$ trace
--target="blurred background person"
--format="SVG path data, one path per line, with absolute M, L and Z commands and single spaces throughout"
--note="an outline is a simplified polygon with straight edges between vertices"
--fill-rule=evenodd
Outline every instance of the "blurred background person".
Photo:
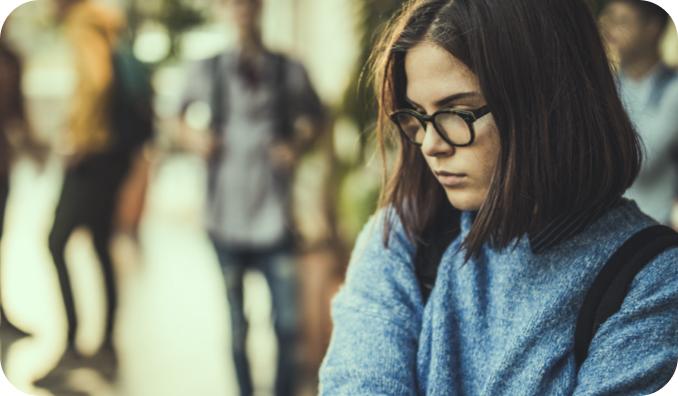
M 102 269 L 106 296 L 106 320 L 103 342 L 97 355 L 90 357 L 110 377 L 114 376 L 117 366 L 113 335 L 118 300 L 110 245 L 114 229 L 114 220 L 122 186 L 128 176 L 131 163 L 151 134 L 150 92 L 146 87 L 148 82 L 139 66 L 131 56 L 119 48 L 119 37 L 125 21 L 118 10 L 90 0 L 56 0 L 57 14 L 64 27 L 64 33 L 71 48 L 77 82 L 72 98 L 70 114 L 60 150 L 66 157 L 64 180 L 49 238 L 49 248 L 55 264 L 68 322 L 66 351 L 56 369 L 73 362 L 80 366 L 81 356 L 76 346 L 76 339 L 78 324 L 70 279 L 67 270 L 65 247 L 70 237 L 77 228 L 84 227 L 91 232 L 94 248 Z M 49 382 L 49 375 L 36 383 Z M 134 92 L 135 87 L 140 87 L 142 92 Z
M 28 123 L 24 106 L 24 100 L 21 87 L 22 75 L 22 64 L 20 59 L 7 41 L 4 36 L 0 35 L 0 241 L 4 232 L 5 215 L 10 186 L 10 167 L 16 156 L 27 152 L 43 166 L 47 153 L 47 148 L 36 140 L 33 135 Z M 19 329 L 10 322 L 6 316 L 4 309 L 0 304 L 0 326 L 4 330 L 8 330 L 18 335 L 26 333 Z M 0 294 L 0 302 L 3 298 Z
M 243 279 L 247 270 L 261 271 L 266 280 L 272 296 L 272 316 L 278 347 L 277 371 L 274 389 L 275 395 L 293 395 L 298 377 L 298 351 L 299 311 L 294 227 L 291 214 L 291 194 L 292 176 L 299 158 L 319 136 L 325 125 L 325 112 L 303 66 L 285 55 L 273 52 L 263 44 L 260 21 L 262 0 L 226 0 L 232 23 L 237 30 L 237 43 L 234 49 L 197 63 L 191 72 L 181 108 L 185 110 L 197 102 L 208 103 L 211 109 L 212 136 L 205 150 L 208 159 L 207 230 L 216 250 L 224 276 L 230 310 L 233 357 L 241 395 L 254 394 L 246 348 L 248 322 L 243 303 Z
M 678 195 L 678 162 L 675 157 L 678 146 L 678 79 L 676 71 L 668 67 L 662 60 L 660 53 L 660 44 L 669 23 L 669 16 L 661 7 L 648 1 L 634 0 L 611 0 L 606 3 L 600 17 L 601 30 L 608 44 L 613 58 L 617 58 L 619 65 L 618 81 L 622 100 L 645 146 L 646 156 L 640 174 L 632 186 L 625 195 L 636 201 L 642 210 L 660 222 L 668 224 Z

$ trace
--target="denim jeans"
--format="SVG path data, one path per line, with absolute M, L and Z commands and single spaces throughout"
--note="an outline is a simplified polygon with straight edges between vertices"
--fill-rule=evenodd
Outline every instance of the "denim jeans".
M 233 357 L 241 395 L 246 396 L 252 395 L 253 391 L 248 358 L 246 352 L 246 341 L 248 329 L 248 322 L 243 309 L 243 280 L 245 272 L 250 269 L 260 271 L 264 276 L 271 291 L 272 303 L 272 316 L 278 347 L 278 356 L 274 395 L 283 396 L 293 395 L 297 374 L 297 346 L 298 326 L 297 277 L 296 264 L 292 251 L 288 248 L 271 249 L 267 250 L 237 249 L 225 246 L 213 240 L 224 277 L 230 310 Z

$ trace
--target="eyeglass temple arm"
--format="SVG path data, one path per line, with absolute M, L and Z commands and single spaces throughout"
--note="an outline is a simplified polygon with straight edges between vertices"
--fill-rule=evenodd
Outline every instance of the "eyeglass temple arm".
M 482 107 L 471 112 L 474 116 L 477 120 L 478 119 L 487 114 L 490 112 L 489 106 L 486 105 Z

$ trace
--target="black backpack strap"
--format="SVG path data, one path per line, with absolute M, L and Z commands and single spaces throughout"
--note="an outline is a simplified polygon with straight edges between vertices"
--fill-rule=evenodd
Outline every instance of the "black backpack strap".
M 226 108 L 225 81 L 222 59 L 222 54 L 212 57 L 207 60 L 213 83 L 210 103 L 211 113 L 211 128 L 213 133 L 219 136 L 222 132 L 221 130 L 226 121 L 227 113 Z
M 586 358 L 591 341 L 601 324 L 620 309 L 624 299 L 635 276 L 652 260 L 670 247 L 678 247 L 678 234 L 667 226 L 657 225 L 641 230 L 628 239 L 610 258 L 597 276 L 587 294 L 579 314 L 575 332 L 575 344 L 574 348 L 577 370 Z
M 288 94 L 288 82 L 287 84 L 289 63 L 288 59 L 282 54 L 276 53 L 272 53 L 274 72 L 274 98 L 276 110 L 275 114 L 276 120 L 276 127 L 275 132 L 277 137 L 283 140 L 287 140 L 293 137 L 294 128 L 292 124 L 292 114 L 290 114 L 290 98 Z
M 131 154 L 135 150 L 153 137 L 154 124 L 153 99 L 153 91 L 151 83 L 149 69 L 135 57 L 128 42 L 121 42 L 112 52 L 113 83 L 112 96 L 112 126 L 115 134 L 117 150 L 125 151 Z

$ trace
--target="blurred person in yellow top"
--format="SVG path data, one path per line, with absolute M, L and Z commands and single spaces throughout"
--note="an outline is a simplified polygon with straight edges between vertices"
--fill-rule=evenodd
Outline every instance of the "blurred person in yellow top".
M 117 369 L 117 360 L 113 344 L 114 323 L 117 306 L 117 296 L 114 271 L 110 247 L 122 189 L 133 163 L 152 134 L 151 90 L 147 70 L 119 42 L 124 24 L 122 15 L 119 11 L 90 0 L 55 0 L 56 14 L 71 49 L 77 82 L 72 98 L 69 121 L 64 136 L 63 154 L 67 154 L 63 185 L 56 209 L 54 221 L 49 237 L 49 248 L 55 264 L 67 318 L 67 349 L 55 370 L 35 383 L 39 386 L 47 385 L 66 368 L 80 367 L 85 363 L 76 346 L 77 319 L 73 295 L 65 258 L 65 247 L 75 229 L 83 227 L 90 231 L 93 243 L 103 274 L 106 298 L 106 321 L 103 343 L 97 354 L 89 358 L 109 379 L 113 379 Z
M 76 87 L 72 99 L 72 104 L 64 151 L 71 156 L 71 161 L 76 162 L 85 155 L 104 151 L 110 142 L 109 118 L 113 70 L 110 58 L 124 24 L 124 18 L 120 11 L 89 0 L 55 0 L 57 4 L 57 17 L 62 19 L 64 33 L 72 49 L 74 65 L 78 78 Z
M 645 147 L 645 160 L 636 181 L 626 192 L 627 197 L 635 200 L 643 211 L 662 223 L 669 224 L 672 210 L 678 197 L 678 162 L 676 156 L 678 149 L 678 79 L 678 73 L 663 62 L 660 51 L 660 44 L 669 24 L 669 15 L 659 6 L 651 2 L 638 0 L 609 0 L 603 9 L 600 18 L 601 31 L 609 47 L 612 57 L 618 60 L 618 86 L 622 101 Z

